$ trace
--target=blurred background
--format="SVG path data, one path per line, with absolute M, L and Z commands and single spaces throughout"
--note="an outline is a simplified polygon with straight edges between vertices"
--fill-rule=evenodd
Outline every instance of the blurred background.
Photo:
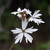
M 42 20 L 46 22 L 44 24 L 40 24 L 38 27 L 37 24 L 33 23 L 35 22 L 29 23 L 29 26 L 27 27 L 31 27 L 32 25 L 36 28 L 38 28 L 38 31 L 34 33 L 31 35 L 34 39 L 31 45 L 31 43 L 26 44 L 25 39 L 23 39 L 22 43 L 15 44 L 12 49 L 13 50 L 50 50 L 50 1 L 48 0 L 0 0 L 0 50 L 9 50 L 9 49 L 14 41 L 16 40 L 14 39 L 16 35 L 14 35 L 11 31 L 11 30 L 16 28 L 17 27 L 21 28 L 21 20 L 18 20 L 20 19 L 16 16 L 10 14 L 12 13 L 10 12 L 17 11 L 17 8 L 20 7 L 21 9 L 25 8 L 29 9 L 33 12 L 36 10 L 41 10 L 40 13 L 42 14 L 41 18 L 44 19 Z

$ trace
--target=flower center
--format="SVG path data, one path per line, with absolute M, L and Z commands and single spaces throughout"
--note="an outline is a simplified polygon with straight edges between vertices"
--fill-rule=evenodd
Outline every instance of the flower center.
M 23 34 L 25 31 L 26 30 L 22 30 Z
M 21 12 L 18 13 L 21 14 Z
M 23 11 L 24 14 L 26 14 L 26 11 Z

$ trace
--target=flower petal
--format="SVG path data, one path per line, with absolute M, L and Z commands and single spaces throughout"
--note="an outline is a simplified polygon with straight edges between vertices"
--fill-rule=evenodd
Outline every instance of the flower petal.
M 37 31 L 39 29 L 33 29 L 33 27 L 29 28 L 24 31 L 27 33 L 31 33 L 32 35 L 32 33 Z
M 41 10 L 35 10 L 34 14 L 38 14 L 40 11 Z
M 20 38 L 17 38 L 15 42 L 15 44 L 19 42 Z
M 36 18 L 41 18 L 39 16 L 43 15 L 41 14 L 33 14 L 33 16 L 31 17 Z
M 10 13 L 16 15 L 18 12 L 12 12 Z
M 36 24 L 37 22 L 37 26 L 38 25 L 42 23 L 46 23 L 45 22 L 41 20 L 43 19 L 38 19 L 34 18 L 33 20 Z
M 22 29 L 25 30 L 27 26 L 28 22 L 26 18 L 23 20 L 22 21 Z
M 39 16 L 43 15 L 39 13 L 40 11 L 41 10 L 36 10 L 38 11 L 35 11 L 32 17 L 37 18 L 41 18 Z
M 23 33 L 21 33 L 19 34 L 14 38 L 16 39 L 15 43 L 19 42 L 19 40 L 21 44 L 23 37 Z
M 22 12 L 25 11 L 27 12 L 27 9 L 25 7 L 22 11 Z
M 21 14 L 17 14 L 17 15 L 20 19 L 22 16 Z
M 23 33 L 18 34 L 15 38 L 16 40 L 19 36 L 21 38 L 23 35 Z
M 21 12 L 21 8 L 18 8 L 17 11 L 20 12 Z
M 32 43 L 33 38 L 28 34 L 27 33 L 24 33 L 24 35 L 26 39 L 26 43 L 28 43 L 29 40 L 30 43 Z M 27 40 L 28 40 L 28 41 Z
M 11 30 L 12 33 L 13 31 L 13 34 L 21 33 L 23 31 L 21 29 L 17 28 L 15 30 Z
M 26 43 L 28 43 L 27 37 L 26 39 Z
M 39 19 L 33 18 L 32 17 L 28 20 L 32 22 L 33 20 L 36 24 L 37 22 L 37 26 L 38 25 L 42 23 L 46 23 L 45 22 L 41 20 L 43 19 Z
M 29 19 L 29 23 L 31 21 L 32 23 L 33 19 L 31 16 Z
M 32 13 L 28 8 L 27 13 L 28 14 L 30 15 Z
M 23 37 L 23 33 L 21 33 L 20 40 L 20 44 L 22 41 Z

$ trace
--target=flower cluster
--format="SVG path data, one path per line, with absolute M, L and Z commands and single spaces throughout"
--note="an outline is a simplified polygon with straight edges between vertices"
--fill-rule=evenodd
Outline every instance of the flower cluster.
M 38 29 L 31 27 L 26 29 L 26 28 L 28 24 L 28 22 L 32 21 L 31 22 L 33 21 L 34 22 L 38 25 L 42 23 L 46 23 L 44 21 L 43 22 L 41 18 L 40 20 L 40 16 L 43 15 L 39 13 L 40 11 L 41 10 L 36 10 L 33 14 L 32 16 L 32 12 L 28 9 L 25 9 L 25 8 L 21 10 L 21 8 L 18 8 L 16 12 L 14 12 L 10 13 L 16 15 L 20 18 L 18 19 L 21 19 L 22 23 L 22 29 L 18 28 L 14 29 L 16 30 L 12 30 L 10 31 L 14 33 L 12 34 L 19 34 L 14 38 L 16 39 L 15 44 L 19 42 L 19 40 L 21 44 L 23 37 L 24 36 L 26 40 L 26 43 L 28 43 L 28 40 L 31 44 L 33 39 L 29 34 L 33 34 L 32 33 L 37 31 Z

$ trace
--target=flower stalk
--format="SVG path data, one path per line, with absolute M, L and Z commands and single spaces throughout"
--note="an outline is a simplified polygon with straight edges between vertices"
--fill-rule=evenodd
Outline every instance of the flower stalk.
M 9 50 L 13 50 L 12 49 L 15 44 L 15 42 L 14 42 L 9 49 Z

